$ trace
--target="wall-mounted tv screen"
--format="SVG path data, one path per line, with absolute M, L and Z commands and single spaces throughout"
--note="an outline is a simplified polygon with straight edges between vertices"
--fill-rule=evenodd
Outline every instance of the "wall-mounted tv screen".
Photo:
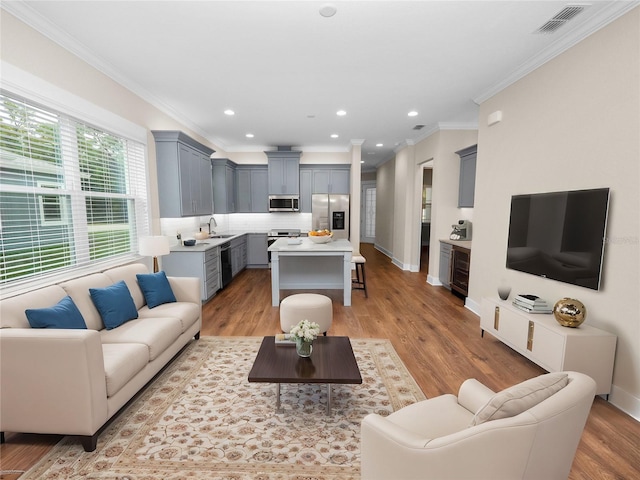
M 507 268 L 593 289 L 599 289 L 604 249 L 609 198 L 609 188 L 516 195 L 512 196 L 506 264 Z

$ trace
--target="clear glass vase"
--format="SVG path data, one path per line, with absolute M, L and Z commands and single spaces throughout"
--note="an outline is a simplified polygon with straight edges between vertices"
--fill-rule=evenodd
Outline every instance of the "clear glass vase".
M 299 338 L 297 338 L 296 341 L 296 350 L 298 355 L 305 358 L 311 356 L 312 348 L 312 342 L 309 342 Z

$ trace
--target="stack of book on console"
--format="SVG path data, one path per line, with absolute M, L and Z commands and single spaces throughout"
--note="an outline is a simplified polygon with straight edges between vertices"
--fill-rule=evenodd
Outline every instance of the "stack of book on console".
M 528 294 L 518 294 L 514 299 L 512 303 L 516 307 L 520 309 L 529 313 L 552 313 L 552 309 L 545 300 L 538 297 L 534 295 Z

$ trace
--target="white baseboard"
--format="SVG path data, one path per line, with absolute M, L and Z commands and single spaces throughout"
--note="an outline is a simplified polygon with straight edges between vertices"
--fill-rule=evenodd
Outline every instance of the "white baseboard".
M 433 286 L 441 286 L 444 285 L 440 282 L 439 277 L 436 277 L 431 275 L 427 275 L 427 283 Z
M 635 397 L 622 389 L 614 385 L 612 385 L 611 393 L 610 393 L 608 401 L 612 404 L 638 421 L 640 421 L 640 399 Z
M 379 245 L 378 244 L 374 244 L 374 248 L 382 253 L 386 256 L 390 258 L 392 257 L 392 256 L 391 252 L 385 249 Z
M 473 300 L 469 297 L 466 297 L 465 302 L 465 308 L 469 309 L 470 310 L 479 317 L 480 317 L 481 313 L 481 305 Z

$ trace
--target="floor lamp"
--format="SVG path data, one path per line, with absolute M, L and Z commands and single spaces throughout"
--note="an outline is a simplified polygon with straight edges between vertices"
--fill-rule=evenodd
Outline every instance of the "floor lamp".
M 166 255 L 170 253 L 170 246 L 167 237 L 163 236 L 146 236 L 139 238 L 139 254 L 143 256 L 149 256 L 153 257 L 153 263 L 154 273 L 159 272 L 157 256 Z

